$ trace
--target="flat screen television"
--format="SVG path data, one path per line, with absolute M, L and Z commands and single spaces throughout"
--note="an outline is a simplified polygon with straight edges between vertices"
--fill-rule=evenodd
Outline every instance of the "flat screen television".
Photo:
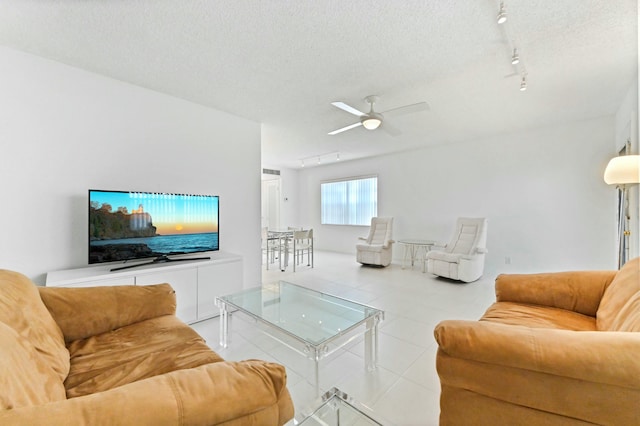
M 89 190 L 88 202 L 88 242 L 89 264 L 149 258 L 154 260 L 142 264 L 209 258 L 179 257 L 182 255 L 219 250 L 219 196 L 165 193 Z M 137 264 L 111 269 L 112 271 L 141 265 Z

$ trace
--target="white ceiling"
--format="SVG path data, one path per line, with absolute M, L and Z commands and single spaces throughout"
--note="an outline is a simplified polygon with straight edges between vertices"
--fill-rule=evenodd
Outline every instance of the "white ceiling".
M 0 44 L 192 101 L 263 123 L 263 163 L 270 166 L 299 168 L 300 159 L 338 151 L 343 160 L 477 138 L 529 128 L 614 114 L 638 72 L 638 9 L 637 0 L 506 0 L 508 19 L 506 26 L 497 26 L 498 0 L 117 0 L 1 0 L 0 5 Z M 432 110 L 387 120 L 404 133 L 396 138 L 381 131 L 368 131 L 361 127 L 331 137 L 326 133 L 355 122 L 357 118 L 330 105 L 331 101 L 342 101 L 365 111 L 364 96 L 380 95 L 379 111 L 427 100 Z M 514 44 L 522 55 L 524 68 L 511 66 L 510 55 Z M 527 72 L 528 91 L 519 92 L 520 77 L 513 72 Z

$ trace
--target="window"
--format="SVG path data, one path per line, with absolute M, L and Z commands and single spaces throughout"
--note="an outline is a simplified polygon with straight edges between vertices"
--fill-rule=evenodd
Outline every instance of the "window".
M 347 225 L 369 225 L 372 217 L 377 216 L 377 176 L 371 177 L 358 178 L 321 183 L 321 224 Z

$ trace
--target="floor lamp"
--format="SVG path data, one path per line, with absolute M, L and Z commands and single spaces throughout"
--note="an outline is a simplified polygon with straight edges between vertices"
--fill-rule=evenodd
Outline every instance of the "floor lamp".
M 621 155 L 610 160 L 605 170 L 604 179 L 607 184 L 616 185 L 620 192 L 618 227 L 618 268 L 621 268 L 627 260 L 627 251 L 630 232 L 628 228 L 629 215 L 627 201 L 629 187 L 634 185 L 640 183 L 640 155 Z

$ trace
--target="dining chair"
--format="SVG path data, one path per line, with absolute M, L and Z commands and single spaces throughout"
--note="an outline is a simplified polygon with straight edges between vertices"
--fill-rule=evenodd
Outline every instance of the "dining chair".
M 275 255 L 278 248 L 278 237 L 270 236 L 267 227 L 263 227 L 261 232 L 262 236 L 262 252 L 266 255 L 265 259 L 266 267 L 267 271 L 269 268 L 269 263 L 275 263 Z
M 311 266 L 313 268 L 314 255 L 313 240 L 313 229 L 308 229 L 310 230 L 294 231 L 292 241 L 293 239 L 293 271 L 296 272 L 296 264 L 300 264 L 304 259 L 305 250 L 307 255 L 307 266 Z

